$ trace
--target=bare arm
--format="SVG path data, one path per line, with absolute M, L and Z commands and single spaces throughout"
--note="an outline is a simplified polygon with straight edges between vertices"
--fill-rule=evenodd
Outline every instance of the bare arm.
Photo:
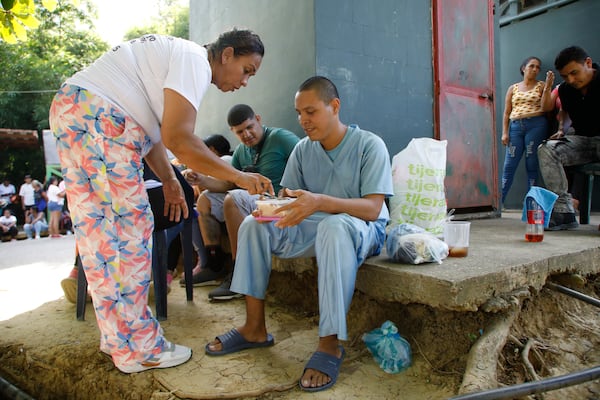
M 503 127 L 501 140 L 503 145 L 507 145 L 509 141 L 509 123 L 510 119 L 509 119 L 512 109 L 512 102 L 513 84 L 508 89 L 505 98 L 505 107 L 503 117 Z
M 346 213 L 352 216 L 368 221 L 374 221 L 378 217 L 385 198 L 384 194 L 371 194 L 361 198 L 343 199 L 321 194 L 317 194 L 303 190 L 296 190 L 284 189 L 283 194 L 292 197 L 296 197 L 297 200 L 285 206 L 281 207 L 282 212 L 286 210 L 289 212 L 275 225 L 281 228 L 296 225 L 310 215 L 318 211 L 324 212 L 332 214 Z
M 145 157 L 145 160 L 148 165 L 161 181 L 164 198 L 164 215 L 169 217 L 170 221 L 179 221 L 183 213 L 184 219 L 188 217 L 189 213 L 183 190 L 174 173 L 173 168 L 168 159 L 164 145 L 160 142 L 154 145 L 150 151 Z
M 234 183 L 236 186 L 246 189 L 252 194 L 266 192 L 274 193 L 270 180 L 259 174 L 242 172 L 237 170 L 210 151 L 199 137 L 194 134 L 196 111 L 192 105 L 181 95 L 170 89 L 164 89 L 164 111 L 161 128 L 161 136 L 165 146 L 175 154 L 179 160 L 190 168 L 203 174 Z
M 42 212 L 38 212 L 38 213 L 32 221 L 32 224 L 42 220 L 43 218 L 44 220 L 44 213 Z
M 198 186 L 199 190 L 208 190 L 215 193 L 223 193 L 236 187 L 232 182 L 221 180 L 196 172 L 192 170 L 186 170 L 183 174 L 187 181 L 192 185 Z
M 544 88 L 543 88 L 541 101 L 542 111 L 549 112 L 553 110 L 555 106 L 555 99 L 552 95 L 552 89 L 554 82 L 554 73 L 551 71 L 547 71 L 546 78 Z
M 10 229 L 11 227 L 16 226 L 16 222 L 15 220 L 11 220 L 11 221 L 4 222 L 3 220 L 2 224 L 3 228 L 6 228 L 6 230 Z
M 550 139 L 555 140 L 560 138 L 564 136 L 565 135 L 564 128 L 564 122 L 567 117 L 568 117 L 568 113 L 561 108 L 558 113 L 557 118 L 558 122 L 558 126 L 557 130 L 554 134 L 550 136 Z

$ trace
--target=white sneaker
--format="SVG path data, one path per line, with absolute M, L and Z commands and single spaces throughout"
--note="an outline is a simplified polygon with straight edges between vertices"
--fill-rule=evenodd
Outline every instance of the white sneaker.
M 135 373 L 157 368 L 167 368 L 180 365 L 186 362 L 191 358 L 192 352 L 191 348 L 184 346 L 170 343 L 167 349 L 159 354 L 151 357 L 145 361 L 137 364 L 117 367 L 121 372 L 128 373 Z
M 40 239 L 41 238 L 40 235 L 36 235 L 35 238 L 36 239 Z

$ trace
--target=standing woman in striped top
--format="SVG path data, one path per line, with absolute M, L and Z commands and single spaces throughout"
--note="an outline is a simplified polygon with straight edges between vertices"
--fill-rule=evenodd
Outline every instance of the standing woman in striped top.
M 532 56 L 525 59 L 522 64 L 520 70 L 523 80 L 510 86 L 507 91 L 505 101 L 505 108 L 503 120 L 502 144 L 506 146 L 506 151 L 502 179 L 502 201 L 503 205 L 513 181 L 515 173 L 523 153 L 525 153 L 525 163 L 528 180 L 528 188 L 538 183 L 538 165 L 537 148 L 548 136 L 548 122 L 545 113 L 553 108 L 551 94 L 554 78 L 552 70 L 547 72 L 545 82 L 536 80 L 541 68 L 541 59 Z

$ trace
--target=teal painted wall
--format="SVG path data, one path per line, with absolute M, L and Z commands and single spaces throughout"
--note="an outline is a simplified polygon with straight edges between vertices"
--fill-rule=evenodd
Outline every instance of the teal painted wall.
M 316 0 L 315 5 L 316 52 L 317 73 L 333 80 L 339 90 L 342 104 L 341 118 L 345 123 L 354 123 L 381 136 L 386 143 L 391 156 L 401 151 L 413 137 L 433 137 L 433 81 L 431 1 L 395 0 L 379 0 L 375 3 L 361 0 Z

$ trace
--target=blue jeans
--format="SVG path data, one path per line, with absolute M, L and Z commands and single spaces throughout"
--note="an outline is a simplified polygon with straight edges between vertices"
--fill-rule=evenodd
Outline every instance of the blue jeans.
M 502 203 L 504 203 L 506 196 L 512 185 L 515 173 L 523 153 L 525 153 L 525 164 L 528 180 L 528 188 L 535 185 L 538 181 L 538 172 L 539 168 L 538 163 L 537 148 L 548 136 L 548 122 L 546 116 L 536 116 L 538 117 L 524 118 L 511 121 L 509 127 L 509 142 L 506 148 L 502 179 Z

